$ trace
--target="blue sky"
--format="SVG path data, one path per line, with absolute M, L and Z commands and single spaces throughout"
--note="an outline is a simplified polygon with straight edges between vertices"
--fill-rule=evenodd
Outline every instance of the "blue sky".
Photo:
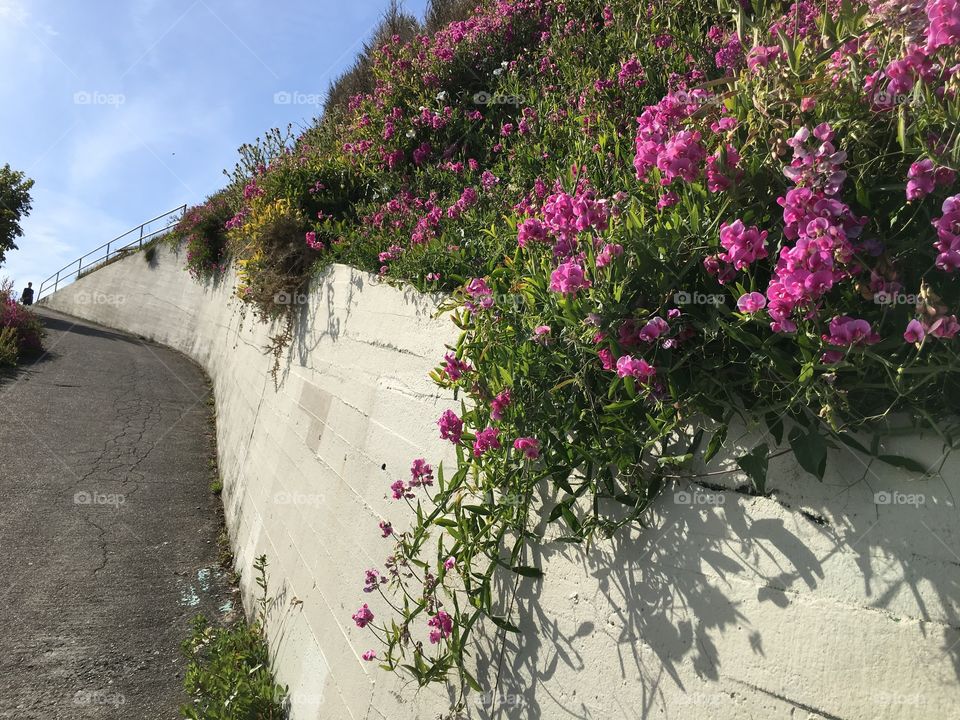
M 153 216 L 184 203 L 196 203 L 224 184 L 223 169 L 234 167 L 237 147 L 272 127 L 305 126 L 318 111 L 310 96 L 322 99 L 330 82 L 349 66 L 380 17 L 387 0 L 348 2 L 293 0 L 92 0 L 72 4 L 57 0 L 0 0 L 0 160 L 34 178 L 33 209 L 16 252 L 9 253 L 0 274 L 14 278 L 18 291 L 30 279 L 34 285 L 80 255 Z M 405 9 L 421 17 L 427 0 L 406 0 Z

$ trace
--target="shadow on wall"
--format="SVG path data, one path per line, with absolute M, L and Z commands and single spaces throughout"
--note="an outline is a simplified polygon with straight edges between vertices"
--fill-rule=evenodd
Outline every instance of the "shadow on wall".
M 521 636 L 502 631 L 487 639 L 478 656 L 478 679 L 485 692 L 466 697 L 476 717 L 521 719 L 539 717 L 596 718 L 601 694 L 618 696 L 624 718 L 710 716 L 712 707 L 729 712 L 739 691 L 764 694 L 781 704 L 828 718 L 849 717 L 837 704 L 868 709 L 864 717 L 906 717 L 881 703 L 889 702 L 877 660 L 902 689 L 918 678 L 916 709 L 928 717 L 944 717 L 960 672 L 960 559 L 956 548 L 960 527 L 954 499 L 960 486 L 960 464 L 952 455 L 941 473 L 922 481 L 888 466 L 876 467 L 851 452 L 831 451 L 832 470 L 821 484 L 785 462 L 772 474 L 786 490 L 762 498 L 733 490 L 681 485 L 657 499 L 646 529 L 617 535 L 588 549 L 549 539 L 562 534 L 552 527 L 529 563 L 545 568 L 544 580 L 518 579 L 517 587 L 499 587 L 500 597 L 513 607 Z M 838 698 L 823 690 L 848 672 Z M 800 681 L 803 692 L 781 686 L 784 675 Z M 936 439 L 926 438 L 921 446 L 940 456 Z

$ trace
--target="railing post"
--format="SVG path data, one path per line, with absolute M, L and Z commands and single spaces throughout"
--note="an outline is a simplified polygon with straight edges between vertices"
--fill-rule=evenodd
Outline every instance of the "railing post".
M 138 247 L 142 248 L 142 243 L 144 232 L 144 225 L 140 225 L 140 236 L 138 244 Z
M 56 275 L 56 277 L 54 291 L 56 291 L 58 287 L 59 281 L 59 270 Z

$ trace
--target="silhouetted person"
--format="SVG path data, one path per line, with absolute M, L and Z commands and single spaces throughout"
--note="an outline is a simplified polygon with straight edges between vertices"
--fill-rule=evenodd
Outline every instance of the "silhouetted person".
M 34 297 L 34 291 L 32 288 L 32 282 L 28 282 L 27 287 L 22 291 L 21 296 L 21 303 L 24 305 L 32 305 Z

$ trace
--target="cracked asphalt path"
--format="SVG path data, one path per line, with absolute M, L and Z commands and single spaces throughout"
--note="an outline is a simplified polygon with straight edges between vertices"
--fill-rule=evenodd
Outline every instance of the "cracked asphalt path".
M 209 388 L 204 373 L 182 354 L 131 336 L 42 309 L 38 310 L 48 330 L 47 355 L 14 376 L 0 380 L 0 590 L 0 718 L 34 719 L 73 718 L 177 719 L 185 664 L 178 649 L 198 611 L 212 618 L 234 598 L 217 565 L 218 499 L 209 492 Z

